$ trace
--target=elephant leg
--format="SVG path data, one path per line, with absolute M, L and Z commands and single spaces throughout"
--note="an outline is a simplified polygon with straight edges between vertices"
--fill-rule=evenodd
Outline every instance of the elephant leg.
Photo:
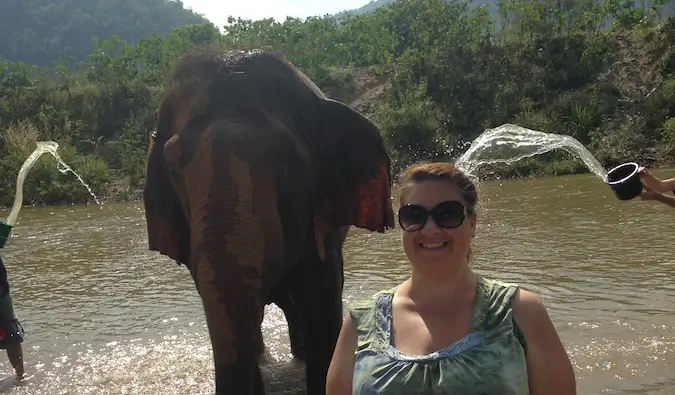
M 299 270 L 295 276 L 292 289 L 303 332 L 306 357 L 306 378 L 308 394 L 325 394 L 326 376 L 342 323 L 342 289 L 343 283 L 342 266 L 341 236 L 336 231 L 326 236 L 326 253 L 324 262 L 319 258 L 317 254 L 302 261 Z
M 254 390 L 254 394 L 259 395 L 265 395 L 265 390 L 264 383 L 262 377 L 261 371 L 258 364 L 255 365 Z M 260 337 L 254 349 L 262 351 L 260 353 L 264 352 L 265 345 L 262 337 Z M 190 272 L 196 285 L 197 278 L 196 280 L 195 271 L 190 268 Z
M 199 281 L 199 290 L 203 301 L 207 324 L 212 344 L 215 366 L 216 394 L 264 394 L 260 370 L 258 364 L 258 358 L 262 351 L 262 339 L 260 333 L 260 318 L 262 311 L 258 314 L 259 308 L 256 298 L 243 292 L 237 294 L 239 287 L 233 286 L 230 292 L 216 294 L 207 289 L 203 281 Z
M 281 292 L 274 302 L 284 313 L 288 327 L 291 352 L 295 358 L 306 363 L 306 356 L 302 328 L 297 310 L 298 308 L 294 301 L 294 296 L 290 290 L 285 291 L 287 292 Z
M 262 374 L 261 370 L 257 364 L 256 365 L 255 372 L 254 391 L 254 395 L 266 395 L 264 382 L 262 378 Z

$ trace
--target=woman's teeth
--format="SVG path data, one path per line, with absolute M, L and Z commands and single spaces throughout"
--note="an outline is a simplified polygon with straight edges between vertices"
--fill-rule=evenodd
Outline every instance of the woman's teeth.
M 430 249 L 443 247 L 447 245 L 449 243 L 445 242 L 442 242 L 444 243 L 423 243 L 421 244 L 422 248 Z

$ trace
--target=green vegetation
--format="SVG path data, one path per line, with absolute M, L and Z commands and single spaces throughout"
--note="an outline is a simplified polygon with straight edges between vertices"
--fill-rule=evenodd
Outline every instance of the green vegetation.
M 0 204 L 12 204 L 16 173 L 39 139 L 59 142 L 61 155 L 104 199 L 136 198 L 143 181 L 145 152 L 163 79 L 175 58 L 184 50 L 201 45 L 217 45 L 227 48 L 267 46 L 282 52 L 330 95 L 346 102 L 372 117 L 380 126 L 397 169 L 415 159 L 456 157 L 485 129 L 509 122 L 543 131 L 568 134 L 580 140 L 606 167 L 631 159 L 649 165 L 671 165 L 675 158 L 675 17 L 664 18 L 664 10 L 675 11 L 675 1 L 653 1 L 655 7 L 635 6 L 632 1 L 551 0 L 497 0 L 497 18 L 493 17 L 487 7 L 476 7 L 468 1 L 427 0 L 423 1 L 399 1 L 368 13 L 284 21 L 231 19 L 222 33 L 210 24 L 180 26 L 165 35 L 148 35 L 132 45 L 117 37 L 95 42 L 95 49 L 78 63 L 64 63 L 40 68 L 9 61 L 0 62 L 0 200 Z M 64 203 L 88 200 L 87 192 L 72 176 L 59 174 L 53 161 L 45 157 L 38 162 L 27 179 L 24 203 Z M 522 176 L 586 171 L 581 162 L 563 153 L 552 153 L 493 170 L 503 176 Z

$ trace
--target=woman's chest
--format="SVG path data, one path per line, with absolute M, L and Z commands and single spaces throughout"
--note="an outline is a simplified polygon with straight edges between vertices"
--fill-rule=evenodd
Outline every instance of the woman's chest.
M 402 308 L 397 309 L 395 306 L 392 310 L 391 344 L 404 354 L 415 355 L 425 355 L 448 347 L 465 337 L 468 333 L 471 326 L 471 306 L 451 309 L 420 313 Z
M 507 343 L 471 347 L 453 356 L 439 355 L 423 358 L 409 359 L 383 354 L 362 354 L 357 359 L 357 367 L 354 378 L 354 394 L 378 394 L 382 395 L 395 394 L 401 395 L 412 394 L 472 394 L 528 395 L 529 389 L 524 355 Z

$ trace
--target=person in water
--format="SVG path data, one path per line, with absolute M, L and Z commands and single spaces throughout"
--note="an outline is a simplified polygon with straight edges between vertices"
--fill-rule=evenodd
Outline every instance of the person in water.
M 471 179 L 450 163 L 429 163 L 411 166 L 399 176 L 401 190 L 398 220 L 402 230 L 402 244 L 411 268 L 411 275 L 407 280 L 391 289 L 378 292 L 370 298 L 356 302 L 348 309 L 327 374 L 327 395 L 388 394 L 436 394 L 565 395 L 576 394 L 575 374 L 567 353 L 542 301 L 534 294 L 516 285 L 486 278 L 472 271 L 469 264 L 477 223 L 476 206 L 478 199 L 476 187 Z
M 640 195 L 643 200 L 655 200 L 665 204 L 671 207 L 675 207 L 675 195 L 667 195 L 666 192 L 675 190 L 675 177 L 665 180 L 661 180 L 655 176 L 646 168 L 642 167 L 640 170 L 640 178 L 645 190 Z
M 24 368 L 22 346 L 24 331 L 14 311 L 12 298 L 10 292 L 6 269 L 1 257 L 0 258 L 0 349 L 6 349 L 9 360 L 12 365 L 17 376 L 21 378 L 24 374 Z

